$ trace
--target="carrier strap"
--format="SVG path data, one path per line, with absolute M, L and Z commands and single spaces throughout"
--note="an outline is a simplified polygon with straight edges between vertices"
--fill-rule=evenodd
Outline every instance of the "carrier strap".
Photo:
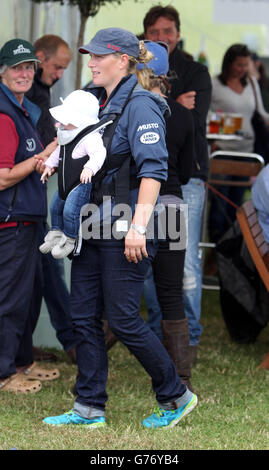
M 88 155 L 78 159 L 72 159 L 72 153 L 75 148 L 80 141 L 87 135 L 93 132 L 98 131 L 112 124 L 114 115 L 109 117 L 93 125 L 90 125 L 85 128 L 69 143 L 60 147 L 60 151 L 58 173 L 58 185 L 59 195 L 61 199 L 66 200 L 68 195 L 80 182 L 80 175 L 83 168 L 89 159 Z

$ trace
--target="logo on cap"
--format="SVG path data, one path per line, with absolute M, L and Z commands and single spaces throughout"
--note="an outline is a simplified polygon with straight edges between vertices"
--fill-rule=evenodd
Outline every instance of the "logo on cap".
M 31 53 L 30 49 L 26 48 L 21 44 L 20 44 L 17 49 L 13 50 L 13 54 L 15 55 L 23 53 Z
M 107 44 L 107 48 L 114 50 L 117 52 L 121 51 L 120 50 L 120 47 L 116 45 L 113 45 L 109 43 Z

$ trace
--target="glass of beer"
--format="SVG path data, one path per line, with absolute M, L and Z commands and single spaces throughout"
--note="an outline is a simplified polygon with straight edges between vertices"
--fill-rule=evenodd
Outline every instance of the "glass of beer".
M 218 113 L 212 113 L 210 117 L 209 124 L 209 133 L 212 134 L 218 134 L 222 125 L 222 116 Z
M 227 113 L 224 118 L 224 127 L 223 125 L 224 134 L 234 134 L 242 128 L 242 115 L 233 113 Z
M 234 127 L 234 131 L 236 134 L 236 132 L 241 130 L 242 128 L 242 126 L 243 116 L 239 114 L 233 114 Z

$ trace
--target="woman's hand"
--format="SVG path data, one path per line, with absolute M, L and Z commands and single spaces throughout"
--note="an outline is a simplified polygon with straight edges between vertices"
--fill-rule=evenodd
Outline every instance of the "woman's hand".
M 35 155 L 33 158 L 36 162 L 35 170 L 40 174 L 44 174 L 43 173 L 45 169 L 45 165 L 44 160 L 38 158 L 38 155 Z
M 91 182 L 91 179 L 93 174 L 92 170 L 85 168 L 84 168 L 81 173 L 80 176 L 80 180 L 82 184 L 83 182 L 83 184 Z
M 138 263 L 138 261 L 142 261 L 143 256 L 147 258 L 148 254 L 146 250 L 146 236 L 140 234 L 135 230 L 131 228 L 130 228 L 125 238 L 125 249 L 124 253 L 126 257 L 126 259 L 130 262 Z
M 39 153 L 34 155 L 34 159 L 37 161 L 36 170 L 37 172 L 41 174 L 44 172 L 45 168 L 45 162 L 51 154 L 56 148 L 58 144 L 57 142 L 57 138 L 55 138 L 51 143 L 47 145 L 43 151 Z
M 160 189 L 160 182 L 156 181 L 155 179 L 143 177 L 140 184 L 135 212 L 132 222 L 134 226 L 146 228 L 154 208 Z M 142 235 L 134 228 L 130 227 L 125 239 L 125 249 L 124 253 L 128 261 L 131 262 L 137 263 L 143 259 L 143 256 L 147 258 L 148 254 L 146 250 L 146 235 Z

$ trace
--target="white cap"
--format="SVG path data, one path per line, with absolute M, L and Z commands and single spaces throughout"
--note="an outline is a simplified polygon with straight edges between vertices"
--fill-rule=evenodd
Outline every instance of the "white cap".
M 82 124 L 88 124 L 90 125 L 99 122 L 98 116 L 99 110 L 99 103 L 96 97 L 92 93 L 81 90 L 76 90 L 69 94 L 64 100 L 61 98 L 63 104 L 49 109 L 50 112 L 54 119 L 64 125 L 71 124 L 79 128 Z

